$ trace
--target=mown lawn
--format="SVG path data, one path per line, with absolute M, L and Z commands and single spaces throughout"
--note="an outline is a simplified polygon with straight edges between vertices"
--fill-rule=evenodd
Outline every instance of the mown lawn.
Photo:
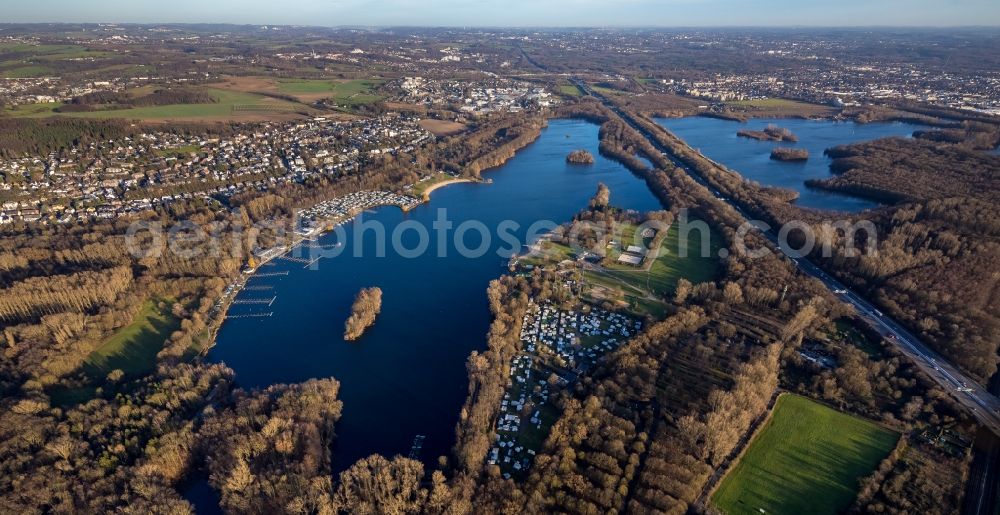
M 871 473 L 896 445 L 899 435 L 866 420 L 839 412 L 803 397 L 785 394 L 778 400 L 772 417 L 751 444 L 749 449 L 723 480 L 711 500 L 716 507 L 726 514 L 833 514 L 845 510 L 856 497 L 859 479 Z
M 164 341 L 176 330 L 180 327 L 179 321 L 169 312 L 169 301 L 164 309 L 160 310 L 155 302 L 147 301 L 132 323 L 119 330 L 90 355 L 84 364 L 84 370 L 88 376 L 96 380 L 106 377 L 109 372 L 119 369 L 130 375 L 138 375 L 148 373 L 154 369 L 157 354 L 163 347 Z

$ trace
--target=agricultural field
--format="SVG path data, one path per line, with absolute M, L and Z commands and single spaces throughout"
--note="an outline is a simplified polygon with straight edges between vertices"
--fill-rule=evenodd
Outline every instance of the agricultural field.
M 281 95 L 295 98 L 299 101 L 305 103 L 311 103 L 333 97 L 336 87 L 336 82 L 332 80 L 310 79 L 279 79 L 275 80 L 267 79 L 263 79 L 271 83 L 266 85 L 264 91 L 271 92 L 275 91 Z
M 466 130 L 467 126 L 461 123 L 446 120 L 428 119 L 423 119 L 418 123 L 421 127 L 437 136 L 448 136 L 460 133 Z
M 19 43 L 0 43 L 0 77 L 7 78 L 30 78 L 51 76 L 59 74 L 51 67 L 58 61 L 73 59 L 98 59 L 116 55 L 112 52 L 94 51 L 82 46 L 72 45 L 34 45 Z
M 779 98 L 768 98 L 743 101 L 728 102 L 726 105 L 737 111 L 759 117 L 773 117 L 822 116 L 832 114 L 835 110 L 829 106 Z
M 117 369 L 131 375 L 147 373 L 154 368 L 157 354 L 163 347 L 163 343 L 171 334 L 180 327 L 179 321 L 169 312 L 169 301 L 162 310 L 152 301 L 147 301 L 137 315 L 132 323 L 119 330 L 89 356 L 83 369 L 90 378 L 104 378 L 110 372 Z
M 20 56 L 28 55 L 32 58 L 53 60 L 64 59 L 92 57 L 102 57 L 112 54 L 104 51 L 95 51 L 79 45 L 53 45 L 45 44 L 35 45 L 23 43 L 0 43 L 0 61 L 7 55 L 16 54 Z
M 225 81 L 214 85 L 221 89 L 252 94 L 269 95 L 279 95 L 283 97 L 291 97 L 300 102 L 308 104 L 327 99 L 331 99 L 339 105 L 353 106 L 378 102 L 383 98 L 374 92 L 384 81 L 380 79 L 362 79 L 345 81 L 332 79 L 302 79 L 259 77 L 244 77 L 227 77 Z
M 4 69 L 0 74 L 4 78 L 32 78 L 48 76 L 52 74 L 52 70 L 45 66 L 29 64 L 25 64 L 25 65 Z
M 352 106 L 374 103 L 380 101 L 382 97 L 374 93 L 374 90 L 380 86 L 384 81 L 363 79 L 364 80 L 355 80 L 339 83 L 335 87 L 333 98 L 337 104 Z
M 783 395 L 777 402 L 772 415 L 740 460 L 726 476 L 711 499 L 714 506 L 725 514 L 832 514 L 842 512 L 856 497 L 860 478 L 868 476 L 896 445 L 899 435 L 872 422 L 834 410 L 806 398 L 794 395 Z
M 186 120 L 201 121 L 223 121 L 227 120 L 244 121 L 295 117 L 298 113 L 311 111 L 308 107 L 284 100 L 272 98 L 257 94 L 217 88 L 207 88 L 208 93 L 215 99 L 216 103 L 180 104 L 82 112 L 60 113 L 54 111 L 62 104 L 57 103 L 35 104 L 27 104 L 3 110 L 2 115 L 20 117 L 34 117 L 61 116 L 85 118 L 99 118 L 132 119 L 148 121 Z

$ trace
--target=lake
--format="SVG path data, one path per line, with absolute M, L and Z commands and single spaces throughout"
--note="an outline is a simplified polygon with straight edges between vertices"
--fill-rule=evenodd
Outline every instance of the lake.
M 598 126 L 581 120 L 552 120 L 539 139 L 496 170 L 483 173 L 493 184 L 458 183 L 435 191 L 431 201 L 405 213 L 394 207 L 379 208 L 344 226 L 346 230 L 342 255 L 320 261 L 319 270 L 304 269 L 302 264 L 279 259 L 261 268 L 260 273 L 289 271 L 287 276 L 251 279 L 250 285 L 273 286 L 272 291 L 242 291 L 238 298 L 278 297 L 271 307 L 234 305 L 230 314 L 270 311 L 273 317 L 227 320 L 208 359 L 233 367 L 239 386 L 250 388 L 329 377 L 339 380 L 344 407 L 333 451 L 333 467 L 336 472 L 371 454 L 408 455 L 415 435 L 426 435 L 420 459 L 430 465 L 451 451 L 458 415 L 467 393 L 466 359 L 473 350 L 484 349 L 491 318 L 486 297 L 488 283 L 506 272 L 506 260 L 493 251 L 508 245 L 494 236 L 489 243 L 490 252 L 476 259 L 459 256 L 454 238 L 445 239 L 445 256 L 431 251 L 412 258 L 402 256 L 388 244 L 384 257 L 375 256 L 376 239 L 372 230 L 363 231 L 362 257 L 355 257 L 355 234 L 362 222 L 380 221 L 389 233 L 403 223 L 430 228 L 442 208 L 456 227 L 464 221 L 477 220 L 494 230 L 505 219 L 520 225 L 514 232 L 523 242 L 529 226 L 540 219 L 563 223 L 587 205 L 599 182 L 609 185 L 612 205 L 646 212 L 662 208 L 643 182 L 620 165 L 598 154 Z M 360 287 L 377 286 L 383 290 L 383 308 L 375 324 L 357 342 L 344 342 L 342 335 L 351 304 Z M 567 165 L 566 154 L 575 149 L 588 149 L 597 161 L 591 166 Z M 411 250 L 420 242 L 415 230 L 402 233 L 402 242 Z M 462 241 L 468 247 L 477 247 L 484 239 L 473 230 Z M 319 244 L 335 243 L 335 234 L 324 235 Z M 431 250 L 438 248 L 432 231 Z
M 834 146 L 893 136 L 909 137 L 914 131 L 926 127 L 919 125 L 899 122 L 862 124 L 827 120 L 787 119 L 753 119 L 745 123 L 715 118 L 697 116 L 693 117 L 668 119 L 661 118 L 654 120 L 669 130 L 706 156 L 763 185 L 793 189 L 801 194 L 794 204 L 804 207 L 851 212 L 856 212 L 879 206 L 879 202 L 854 196 L 805 186 L 805 181 L 811 179 L 825 179 L 831 176 L 829 165 L 831 160 L 823 155 L 824 150 Z M 800 140 L 796 143 L 761 141 L 736 136 L 740 129 L 763 130 L 769 123 L 791 130 Z M 781 162 L 770 159 L 770 151 L 777 145 L 808 149 L 810 156 L 807 162 Z

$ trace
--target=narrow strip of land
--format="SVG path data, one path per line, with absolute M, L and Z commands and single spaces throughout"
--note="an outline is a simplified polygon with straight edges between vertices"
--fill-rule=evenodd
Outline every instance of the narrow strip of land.
M 758 230 L 801 271 L 817 279 L 843 301 L 855 307 L 859 314 L 932 379 L 943 387 L 983 425 L 1000 436 L 1000 400 L 940 355 L 929 348 L 900 324 L 882 313 L 871 303 L 828 274 L 806 258 L 780 246 L 776 230 Z M 605 97 L 588 86 L 584 81 L 574 78 L 573 83 L 590 95 L 601 100 L 604 105 L 645 138 L 666 157 L 698 183 L 714 192 L 719 199 L 732 207 L 746 220 L 754 220 L 743 208 L 732 199 L 723 198 L 706 179 L 676 157 L 629 114 Z

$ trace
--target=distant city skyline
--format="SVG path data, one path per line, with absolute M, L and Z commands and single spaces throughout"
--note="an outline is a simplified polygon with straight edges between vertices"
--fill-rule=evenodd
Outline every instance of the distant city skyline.
M 198 0 L 174 0 L 170 2 L 152 2 L 148 0 L 108 0 L 97 2 L 73 0 L 38 0 L 6 4 L 0 22 L 17 23 L 63 22 L 158 23 L 214 23 L 337 26 L 353 25 L 374 26 L 583 27 L 807 26 L 1000 26 L 1000 3 L 996 0 L 844 0 L 837 2 L 810 0 L 509 0 L 499 2 L 494 0 L 302 0 L 286 2 L 273 2 L 262 0 L 225 0 L 210 2 Z

